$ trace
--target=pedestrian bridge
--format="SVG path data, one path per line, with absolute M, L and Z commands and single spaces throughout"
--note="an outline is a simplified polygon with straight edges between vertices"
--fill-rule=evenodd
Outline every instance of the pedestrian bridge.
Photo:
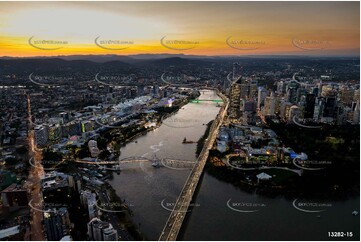
M 195 103 L 206 102 L 210 102 L 221 103 L 224 101 L 220 99 L 208 99 L 210 100 L 206 99 L 193 99 L 195 100 L 190 100 L 191 103 Z
M 151 159 L 144 157 L 139 157 L 133 156 L 135 157 L 129 157 L 118 160 L 112 161 L 99 160 L 97 159 L 93 161 L 87 160 L 77 160 L 74 162 L 92 165 L 117 165 L 121 166 L 123 164 L 141 162 L 151 162 L 153 166 L 158 167 L 166 167 L 172 169 L 192 169 L 194 165 L 196 162 L 195 161 L 183 160 L 168 158 L 158 159 L 160 158 Z

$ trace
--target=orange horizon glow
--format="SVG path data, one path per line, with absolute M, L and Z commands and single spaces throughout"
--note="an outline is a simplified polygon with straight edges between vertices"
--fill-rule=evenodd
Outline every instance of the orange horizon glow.
M 209 56 L 238 55 L 360 55 L 360 25 L 359 2 L 193 2 L 104 2 L 0 2 L 0 56 L 19 57 L 77 55 L 109 55 L 168 54 L 203 55 Z M 107 40 L 116 41 L 130 41 L 132 44 L 98 44 Z M 67 42 L 64 44 L 48 44 L 49 40 Z

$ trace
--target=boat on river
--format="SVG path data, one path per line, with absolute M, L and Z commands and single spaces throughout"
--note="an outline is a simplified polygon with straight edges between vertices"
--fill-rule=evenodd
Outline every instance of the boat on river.
M 198 142 L 193 141 L 189 141 L 185 138 L 187 137 L 185 137 L 182 142 L 183 144 L 196 143 Z

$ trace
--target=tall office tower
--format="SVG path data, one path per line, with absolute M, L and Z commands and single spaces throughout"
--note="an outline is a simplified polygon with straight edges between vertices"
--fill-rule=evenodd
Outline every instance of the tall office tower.
M 297 89 L 298 89 L 300 85 L 296 82 L 295 81 L 291 81 L 286 85 L 286 89 L 285 89 L 287 101 L 293 104 L 295 104 L 297 101 Z
M 240 112 L 241 94 L 241 85 L 237 83 L 233 83 L 231 87 L 230 94 L 230 102 L 229 113 L 229 117 L 232 119 L 239 119 L 240 117 Z
M 248 99 L 249 97 L 250 90 L 250 86 L 248 82 L 249 81 L 244 80 L 242 82 L 241 80 L 240 89 L 240 93 L 241 99 Z
M 319 93 L 319 88 L 317 87 L 313 87 L 312 90 L 312 95 L 313 93 L 315 97 L 318 97 Z
M 288 102 L 293 103 L 291 104 L 295 104 L 297 101 L 297 88 L 293 87 L 290 87 L 287 91 L 287 98 Z
M 118 241 L 118 236 L 117 232 L 110 223 L 103 221 L 102 221 L 98 218 L 93 218 L 88 224 L 88 232 L 89 240 L 98 241 Z
M 324 99 L 322 98 L 317 98 L 315 103 L 317 104 L 315 104 L 313 120 L 316 122 L 318 122 L 321 118 L 323 116 L 324 108 Z
M 46 125 L 38 125 L 40 126 L 36 126 L 34 130 L 35 132 L 35 142 L 37 146 L 41 147 L 46 145 L 48 141 L 49 134 L 48 130 L 48 126 Z
M 315 99 L 315 94 L 311 93 L 313 94 L 307 94 L 306 98 L 306 102 L 304 114 L 304 118 L 307 119 L 313 119 L 314 115 L 315 103 L 316 97 Z
M 292 105 L 292 104 L 286 101 L 285 101 L 281 103 L 280 106 L 280 116 L 282 119 L 286 119 L 288 115 L 289 110 Z
M 283 98 L 277 97 L 276 95 L 275 100 L 275 114 L 278 115 L 280 114 L 281 107 L 282 103 L 286 102 L 285 101 L 285 99 Z
M 323 84 L 322 80 L 320 80 L 317 86 L 318 88 L 318 93 L 317 97 L 321 97 L 322 94 Z
M 275 103 L 276 105 L 274 94 L 272 91 L 270 97 L 266 97 L 265 101 L 264 110 L 264 115 L 266 116 L 270 116 L 275 115 Z
M 330 97 L 326 98 L 326 104 L 325 102 L 323 117 L 330 117 L 334 118 L 335 116 L 336 99 L 335 97 Z
M 360 124 L 360 99 L 359 101 L 358 99 L 357 104 L 354 111 L 353 118 L 353 124 Z
M 69 215 L 67 208 L 63 207 L 59 208 L 60 209 L 53 208 L 44 213 L 44 224 L 48 242 L 49 241 L 58 241 L 64 237 L 64 236 L 69 235 L 70 224 Z
M 306 96 L 308 92 L 307 91 L 305 88 L 301 87 L 302 88 L 298 88 L 297 91 L 297 96 L 296 101 L 297 103 L 301 102 L 303 96 Z
M 257 80 L 251 80 L 249 83 L 249 97 L 252 98 L 252 99 L 257 97 L 258 93 L 258 84 Z
M 159 86 L 158 85 L 154 85 L 153 88 L 153 93 L 152 93 L 154 97 L 158 97 L 159 95 Z
M 277 93 L 278 95 L 282 95 L 285 91 L 285 87 L 287 86 L 285 86 L 283 81 L 278 81 L 277 84 Z
M 267 96 L 267 90 L 263 87 L 259 87 L 258 90 L 257 106 L 257 107 L 260 111 L 261 107 L 261 105 L 265 104 L 264 103 L 264 101 Z
M 96 217 L 96 202 L 97 202 L 96 198 L 96 194 L 92 192 L 89 190 L 85 190 L 80 192 L 81 196 L 80 197 L 81 203 L 88 211 L 88 216 L 90 220 L 91 220 Z
M 336 121 L 337 125 L 341 125 L 344 124 L 344 123 L 346 119 L 346 114 L 347 114 L 343 103 L 337 103 L 336 109 L 335 113 L 336 111 Z

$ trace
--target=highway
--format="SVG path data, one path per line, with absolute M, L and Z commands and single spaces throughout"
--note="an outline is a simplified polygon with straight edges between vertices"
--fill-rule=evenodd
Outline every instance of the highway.
M 208 137 L 198 158 L 198 159 L 188 177 L 178 198 L 174 207 L 159 237 L 159 241 L 174 241 L 176 240 L 193 197 L 194 192 L 196 189 L 201 175 L 203 171 L 205 165 L 208 158 L 209 150 L 212 148 L 217 136 L 219 128 L 223 122 L 224 117 L 228 109 L 229 103 L 228 99 L 224 95 L 217 91 L 217 94 L 222 98 L 224 102 L 224 106 L 222 106 L 219 113 L 213 123 L 210 130 Z

